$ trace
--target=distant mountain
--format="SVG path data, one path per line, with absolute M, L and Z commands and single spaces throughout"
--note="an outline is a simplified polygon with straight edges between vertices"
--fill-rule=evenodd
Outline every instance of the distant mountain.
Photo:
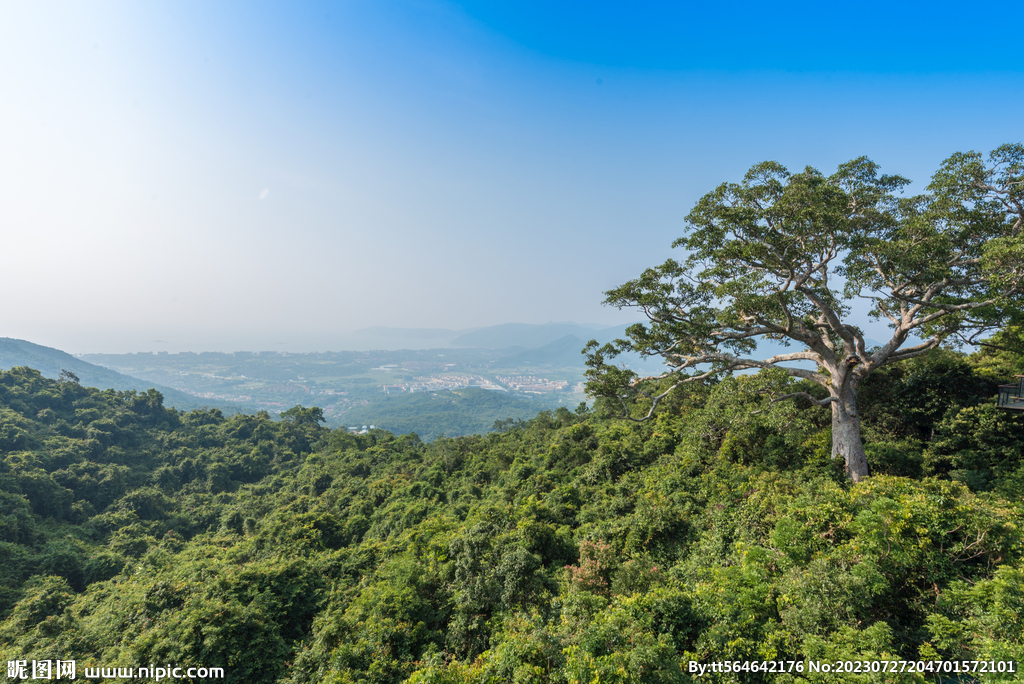
M 586 343 L 584 340 L 574 335 L 567 335 L 544 346 L 516 353 L 502 359 L 502 365 L 547 366 L 563 368 L 570 367 L 584 367 L 584 357 L 581 352 Z
M 566 323 L 528 324 L 511 323 L 485 327 L 456 330 L 440 328 L 403 328 L 383 326 L 368 327 L 334 338 L 330 346 L 335 350 L 360 351 L 383 350 L 417 350 L 476 347 L 502 350 L 518 347 L 525 349 L 535 349 L 552 343 L 568 335 L 573 335 L 584 340 L 589 340 L 606 329 L 617 331 L 625 326 L 611 328 L 598 324 Z M 602 341 L 610 341 L 614 336 Z
M 591 334 L 583 339 L 587 341 L 594 338 L 598 343 L 603 344 L 610 342 L 616 339 L 627 339 L 625 331 L 634 323 L 629 323 L 621 325 L 603 328 L 596 330 Z
M 144 392 L 151 388 L 157 389 L 164 397 L 164 405 L 182 410 L 189 410 L 205 407 L 216 407 L 232 413 L 237 412 L 237 407 L 201 399 L 180 391 L 125 375 L 109 369 L 89 363 L 60 350 L 12 338 L 0 338 L 0 371 L 19 366 L 25 366 L 38 370 L 45 377 L 57 379 L 62 370 L 68 370 L 78 377 L 81 385 L 100 389 L 129 390 Z
M 601 344 L 623 336 L 624 325 L 612 329 L 606 334 L 601 330 L 584 338 L 568 335 L 548 344 L 538 348 L 517 351 L 502 359 L 501 364 L 509 366 L 567 368 L 577 368 L 582 372 L 585 368 L 585 356 L 581 353 L 588 340 L 596 338 Z M 656 375 L 665 370 L 662 360 L 658 357 L 645 359 L 638 354 L 627 352 L 615 358 L 616 365 L 624 365 L 642 375 Z
M 518 346 L 528 349 L 535 349 L 551 344 L 568 336 L 574 336 L 582 340 L 590 340 L 600 328 L 573 323 L 524 324 L 511 323 L 483 328 L 460 335 L 450 342 L 451 347 L 481 347 L 499 349 Z
M 345 337 L 338 340 L 340 347 L 349 350 L 399 350 L 406 349 L 410 350 L 448 347 L 452 341 L 460 335 L 472 331 L 467 329 L 459 331 L 437 328 L 397 328 L 377 326 L 357 330 Z

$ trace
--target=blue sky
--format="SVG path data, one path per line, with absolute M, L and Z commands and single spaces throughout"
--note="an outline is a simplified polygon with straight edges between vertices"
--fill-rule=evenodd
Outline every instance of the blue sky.
M 1024 81 L 1019 47 L 1005 27 L 1019 26 L 1024 10 L 1009 5 L 985 14 L 954 3 L 865 3 L 827 7 L 820 3 L 712 3 L 424 2 L 8 2 L 0 6 L 0 202 L 5 255 L 0 284 L 6 294 L 0 333 L 76 352 L 267 349 L 336 350 L 348 331 L 369 326 L 465 328 L 511 322 L 564 321 L 618 324 L 634 316 L 601 306 L 602 293 L 670 256 L 688 210 L 701 195 L 765 159 L 826 170 L 865 154 L 890 171 L 923 183 L 951 152 L 1021 141 Z

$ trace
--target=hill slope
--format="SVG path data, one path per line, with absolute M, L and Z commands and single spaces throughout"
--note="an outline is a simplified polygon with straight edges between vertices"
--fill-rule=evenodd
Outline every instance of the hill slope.
M 582 368 L 584 363 L 584 357 L 581 352 L 586 342 L 575 335 L 567 335 L 546 345 L 517 353 L 502 359 L 504 364 L 520 364 L 524 366 L 545 366 L 565 368 Z
M 205 407 L 216 407 L 231 413 L 238 409 L 227 404 L 201 399 L 171 388 L 142 380 L 84 361 L 60 350 L 13 338 L 0 338 L 0 371 L 20 366 L 30 367 L 39 371 L 46 378 L 57 379 L 63 369 L 75 374 L 83 386 L 123 391 L 132 390 L 144 393 L 151 388 L 157 389 L 164 397 L 164 404 L 183 410 L 188 410 Z

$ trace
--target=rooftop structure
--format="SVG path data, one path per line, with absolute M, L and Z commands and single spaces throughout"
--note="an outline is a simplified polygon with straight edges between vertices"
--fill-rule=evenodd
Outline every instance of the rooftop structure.
M 1024 375 L 1017 375 L 1018 381 L 1016 384 L 1000 385 L 999 390 L 997 407 L 1005 409 L 1018 410 L 1024 410 Z

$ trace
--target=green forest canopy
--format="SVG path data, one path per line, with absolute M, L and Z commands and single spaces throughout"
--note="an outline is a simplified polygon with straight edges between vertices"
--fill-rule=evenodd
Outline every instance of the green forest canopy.
M 163 407 L 159 393 L 96 391 L 20 368 L 0 373 L 0 644 L 5 659 L 75 659 L 79 667 L 157 663 L 225 668 L 230 682 L 688 682 L 687 662 L 864 659 L 1024 661 L 1024 420 L 993 408 L 994 380 L 1020 367 L 1020 356 L 992 349 L 969 358 L 948 351 L 880 370 L 865 382 L 861 405 L 872 477 L 851 485 L 830 456 L 828 412 L 769 401 L 763 390 L 791 382 L 767 372 L 673 393 L 655 418 L 641 425 L 617 420 L 604 406 L 541 413 L 530 421 L 501 421 L 500 432 L 428 442 L 380 431 L 358 436 L 320 426 L 316 410 L 299 408 L 277 422 L 266 414 L 225 416 L 217 411 L 181 412 Z M 881 681 L 878 676 L 740 672 L 718 681 Z M 994 674 L 981 681 L 1011 681 L 1012 676 Z M 908 674 L 885 681 L 934 679 Z

